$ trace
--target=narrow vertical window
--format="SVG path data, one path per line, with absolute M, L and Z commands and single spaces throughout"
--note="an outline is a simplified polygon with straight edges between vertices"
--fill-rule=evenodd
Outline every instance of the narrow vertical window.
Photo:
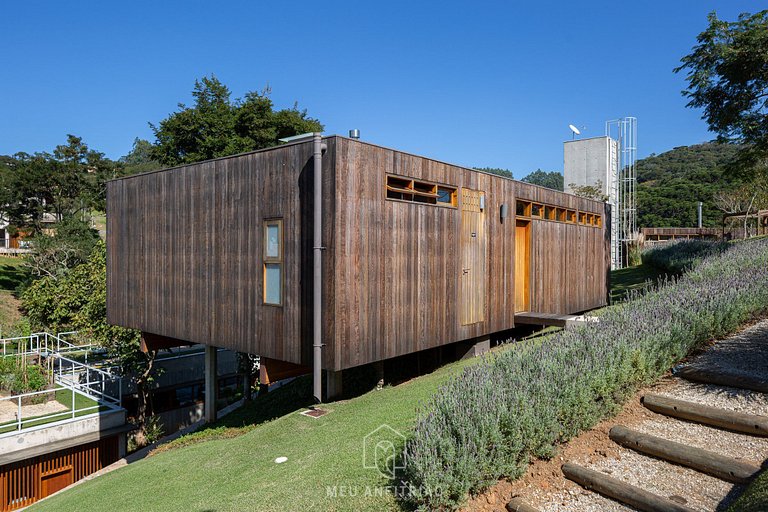
M 264 270 L 263 274 L 264 286 L 264 292 L 263 299 L 265 304 L 278 305 L 282 305 L 283 275 L 283 244 L 282 221 L 281 219 L 264 220 L 264 238 L 263 243 L 264 251 Z

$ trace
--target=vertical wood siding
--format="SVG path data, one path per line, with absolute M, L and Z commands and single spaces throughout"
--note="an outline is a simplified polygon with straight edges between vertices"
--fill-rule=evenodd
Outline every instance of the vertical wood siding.
M 307 257 L 311 259 L 311 201 L 312 143 L 301 143 L 278 148 L 131 177 L 110 182 L 107 189 L 108 322 L 163 336 L 235 349 L 295 363 L 306 363 L 308 351 L 302 347 L 302 313 L 307 312 L 311 319 L 311 300 L 301 295 L 312 291 L 300 285 L 306 280 Z M 271 218 L 283 218 L 283 305 L 263 305 L 263 221 Z M 332 151 L 328 151 L 324 163 L 332 176 Z M 333 212 L 330 202 L 325 210 Z
M 350 139 L 330 136 L 323 160 L 324 214 L 323 367 L 338 370 L 513 328 L 514 324 L 515 197 L 603 214 L 604 204 Z M 239 350 L 298 364 L 311 363 L 312 189 L 311 143 L 302 143 L 113 181 L 108 184 L 108 321 L 163 336 Z M 607 249 L 604 224 L 600 228 L 533 219 L 530 228 L 531 247 L 530 306 L 533 311 L 563 313 L 580 311 L 605 304 Z M 486 239 L 484 275 L 479 278 L 485 297 L 475 323 L 461 325 L 461 263 L 462 189 L 481 191 L 485 197 L 483 220 Z M 284 306 L 262 305 L 262 223 L 265 218 L 283 218 L 284 231 Z M 387 173 L 457 187 L 459 204 L 454 208 L 385 199 Z M 510 214 L 502 223 L 499 208 L 506 202 Z
M 0 512 L 10 511 L 25 507 L 117 461 L 119 457 L 119 435 L 37 457 L 0 467 Z

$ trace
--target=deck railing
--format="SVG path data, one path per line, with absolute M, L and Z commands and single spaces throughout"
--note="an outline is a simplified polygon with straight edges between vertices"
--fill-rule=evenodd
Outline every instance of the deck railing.
M 0 402 L 12 402 L 16 408 L 15 421 L 0 421 L 0 437 L 41 425 L 73 420 L 78 417 L 97 413 L 105 408 L 110 409 L 119 409 L 122 405 L 122 378 L 108 369 L 98 368 L 88 364 L 88 353 L 94 348 L 94 344 L 79 344 L 74 342 L 75 330 L 54 335 L 46 332 L 33 333 L 27 336 L 1 339 L 2 357 L 36 355 L 45 360 L 52 373 L 52 378 L 55 388 L 19 394 L 0 398 Z M 52 398 L 68 408 L 66 411 L 60 411 L 42 415 L 35 413 L 31 406 L 51 400 L 45 396 L 52 394 Z M 79 352 L 85 352 L 85 362 L 78 361 L 69 357 Z

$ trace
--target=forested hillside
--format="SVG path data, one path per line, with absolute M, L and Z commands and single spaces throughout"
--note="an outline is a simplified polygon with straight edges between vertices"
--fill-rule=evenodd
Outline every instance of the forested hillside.
M 713 195 L 716 191 L 734 187 L 739 179 L 724 169 L 726 164 L 734 158 L 740 147 L 740 145 L 712 143 L 678 147 L 664 153 L 639 160 L 637 166 L 638 185 L 637 190 L 638 227 L 695 227 L 697 220 L 697 203 L 701 200 L 704 204 L 704 227 L 720 227 L 722 213 L 714 204 Z

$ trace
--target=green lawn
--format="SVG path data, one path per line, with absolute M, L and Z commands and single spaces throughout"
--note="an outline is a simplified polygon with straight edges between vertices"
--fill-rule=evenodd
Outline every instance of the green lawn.
M 14 329 L 20 321 L 22 316 L 19 309 L 20 303 L 17 297 L 13 293 L 20 284 L 28 279 L 28 271 L 23 265 L 23 260 L 19 258 L 0 256 L 0 338 L 14 335 Z
M 763 512 L 768 510 L 768 470 L 763 470 L 753 481 L 745 491 L 727 510 L 727 512 Z
M 400 510 L 400 505 L 391 493 L 390 480 L 364 465 L 364 437 L 384 424 L 407 435 L 412 428 L 419 403 L 427 401 L 442 383 L 474 361 L 461 361 L 446 366 L 433 373 L 396 386 L 369 392 L 357 398 L 324 405 L 331 413 L 317 419 L 301 416 L 298 408 L 308 404 L 308 381 L 300 380 L 269 394 L 204 430 L 181 438 L 156 451 L 152 456 L 77 486 L 38 505 L 41 510 L 102 511 L 106 499 L 114 512 L 125 510 L 203 511 L 208 510 L 361 510 L 365 511 Z M 660 272 L 640 266 L 613 273 L 613 291 L 623 297 L 627 290 L 642 287 L 647 280 L 656 278 Z M 275 464 L 276 457 L 288 457 L 285 463 Z
M 646 287 L 649 283 L 655 283 L 659 277 L 663 276 L 666 272 L 648 264 L 643 264 L 610 272 L 611 273 L 611 303 L 623 302 L 630 290 L 641 290 Z
M 55 392 L 55 399 L 61 404 L 68 408 L 67 409 L 56 413 L 56 416 L 44 419 L 38 419 L 46 415 L 24 418 L 22 425 L 23 428 L 28 428 L 67 419 L 71 417 L 72 405 L 72 394 L 70 390 L 61 388 Z M 92 414 L 98 411 L 97 409 L 81 410 L 88 407 L 98 406 L 98 402 L 75 392 L 75 416 L 78 417 Z M 0 434 L 17 430 L 17 423 L 13 421 L 0 424 Z M 99 409 L 105 410 L 106 406 Z
M 375 470 L 363 467 L 363 448 L 365 436 L 385 424 L 405 434 L 412 427 L 417 406 L 434 394 L 440 384 L 469 364 L 474 364 L 471 360 L 450 364 L 433 373 L 396 386 L 369 392 L 357 398 L 324 405 L 331 413 L 316 419 L 300 415 L 295 408 L 307 396 L 301 388 L 307 386 L 307 381 L 297 381 L 256 400 L 252 406 L 237 412 L 207 430 L 175 442 L 170 449 L 75 487 L 40 504 L 38 509 L 51 510 L 101 511 L 107 499 L 111 511 L 130 510 L 198 511 L 209 510 L 362 510 L 375 511 L 400 509 L 396 501 L 386 490 L 390 481 Z M 276 464 L 274 459 L 287 456 L 287 462 Z M 345 492 L 356 496 L 339 496 Z M 333 497 L 334 487 L 339 497 Z
M 28 271 L 24 266 L 23 258 L 15 257 L 0 256 L 0 290 L 13 291 L 23 282 L 29 277 Z

